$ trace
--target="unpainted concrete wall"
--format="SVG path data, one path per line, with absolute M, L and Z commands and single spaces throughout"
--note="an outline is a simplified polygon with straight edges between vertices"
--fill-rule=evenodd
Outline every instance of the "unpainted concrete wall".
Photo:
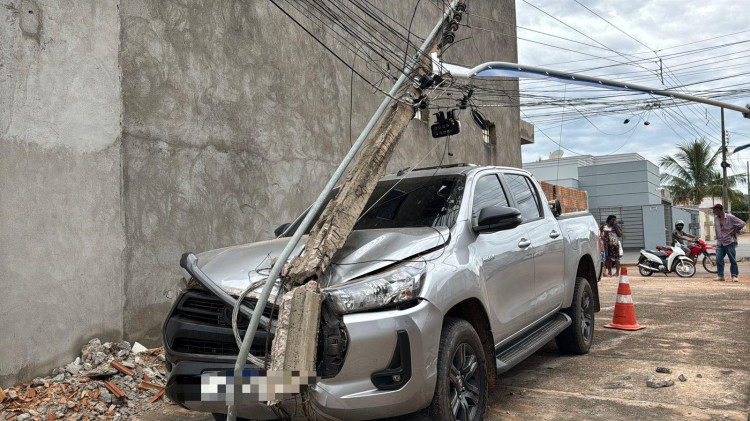
M 179 284 L 178 260 L 181 254 L 271 238 L 274 227 L 291 220 L 313 201 L 349 148 L 350 71 L 268 2 L 237 0 L 183 2 L 174 0 L 131 0 L 122 3 L 123 139 L 124 196 L 128 249 L 126 264 L 125 336 L 153 345 L 160 343 L 159 325 Z M 452 138 L 444 156 L 445 141 L 431 139 L 428 125 L 414 119 L 394 154 L 390 169 L 432 165 L 440 161 L 521 166 L 518 108 L 485 109 L 485 116 L 496 124 L 498 135 L 497 145 L 484 144 L 467 111 L 463 115 L 465 134 Z M 466 63 L 493 60 L 515 61 L 517 57 L 515 34 L 509 26 L 504 37 L 484 31 L 473 31 L 475 45 L 469 40 L 445 53 L 445 60 Z M 354 77 L 352 139 L 356 138 L 384 96 Z M 498 20 L 515 22 L 513 1 L 476 0 L 471 3 L 474 13 Z M 412 31 L 424 37 L 437 21 L 439 10 L 432 4 L 423 1 Z M 393 17 L 408 26 L 414 2 L 376 1 Z M 353 59 L 318 27 L 312 29 L 348 60 Z M 359 71 L 368 72 L 364 63 L 356 64 Z M 510 98 L 518 84 L 509 83 Z
M 0 222 L 0 339 L 0 385 L 9 385 L 44 373 L 73 359 L 85 342 L 96 336 L 109 340 L 121 338 L 123 283 L 121 257 L 125 242 L 121 216 L 120 177 L 120 126 L 121 104 L 118 57 L 119 39 L 119 17 L 116 0 L 58 1 L 0 0 Z
M 349 99 L 353 92 L 351 137 L 355 139 L 383 98 L 356 76 L 350 91 L 350 71 L 276 9 L 264 1 L 88 0 L 54 1 L 0 0 L 0 197 L 0 283 L 0 335 L 4 340 L 0 356 L 0 387 L 30 379 L 74 359 L 83 343 L 96 336 L 109 341 L 123 336 L 152 345 L 160 344 L 159 326 L 180 283 L 177 265 L 180 254 L 270 238 L 276 225 L 291 220 L 313 201 L 350 146 Z M 518 105 L 509 99 L 509 107 L 483 109 L 485 116 L 496 125 L 497 141 L 486 145 L 467 112 L 461 114 L 464 132 L 447 143 L 430 138 L 428 124 L 414 119 L 394 154 L 390 169 L 458 162 L 520 166 Z M 474 37 L 444 54 L 445 61 L 461 63 L 517 59 L 514 28 L 507 27 L 504 36 L 480 30 L 465 34 Z M 472 13 L 496 20 L 515 22 L 514 1 L 472 0 Z M 422 2 L 412 28 L 415 34 L 425 36 L 437 20 L 439 12 L 431 2 Z M 380 0 L 375 3 L 406 25 L 415 3 Z M 353 59 L 320 28 L 313 29 L 348 60 Z M 516 98 L 517 83 L 506 83 L 509 98 Z M 356 69 L 366 74 L 368 66 L 358 61 Z

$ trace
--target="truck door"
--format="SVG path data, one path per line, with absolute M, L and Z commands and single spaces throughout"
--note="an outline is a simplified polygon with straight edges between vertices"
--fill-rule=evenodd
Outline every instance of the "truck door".
M 563 235 L 560 231 L 557 221 L 543 202 L 534 182 L 528 176 L 507 173 L 503 176 L 515 202 L 515 206 L 520 210 L 524 221 L 522 225 L 528 234 L 534 257 L 534 272 L 535 296 L 532 302 L 531 322 L 535 322 L 551 312 L 557 310 L 561 305 L 564 292 L 564 246 Z
M 528 325 L 530 304 L 534 297 L 534 270 L 533 255 L 526 229 L 522 225 L 512 229 L 495 232 L 476 234 L 474 243 L 469 246 L 470 252 L 480 268 L 486 284 L 492 328 L 497 343 Z M 508 197 L 495 173 L 480 176 L 475 183 L 472 201 L 472 226 L 476 225 L 479 212 L 487 206 L 511 206 Z

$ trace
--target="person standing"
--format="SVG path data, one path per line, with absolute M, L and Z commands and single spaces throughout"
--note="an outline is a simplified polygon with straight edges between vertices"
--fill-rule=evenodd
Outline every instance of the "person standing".
M 606 267 L 608 276 L 613 276 L 612 272 L 613 264 L 615 267 L 615 274 L 620 274 L 620 249 L 619 238 L 622 237 L 622 231 L 617 222 L 615 215 L 609 215 L 602 229 L 604 237 L 606 256 Z
M 716 281 L 724 281 L 724 257 L 727 256 L 730 261 L 730 270 L 732 281 L 738 282 L 739 270 L 736 259 L 736 253 L 737 235 L 745 225 L 745 222 L 735 216 L 725 212 L 722 204 L 716 204 L 713 208 L 713 213 L 715 217 L 714 221 L 717 240 L 717 248 L 716 252 L 717 266 L 717 276 Z

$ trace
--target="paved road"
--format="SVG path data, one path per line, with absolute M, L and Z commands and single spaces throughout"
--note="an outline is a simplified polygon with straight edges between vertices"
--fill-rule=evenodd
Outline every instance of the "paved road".
M 618 419 L 699 420 L 728 420 L 749 421 L 750 414 L 750 263 L 741 263 L 741 283 L 717 283 L 701 269 L 693 279 L 682 279 L 675 276 L 630 277 L 638 322 L 648 327 L 644 331 L 630 332 L 604 329 L 603 325 L 611 321 L 617 286 L 617 279 L 605 279 L 600 284 L 600 295 L 603 302 L 602 311 L 596 315 L 595 345 L 587 356 L 560 356 L 553 342 L 499 379 L 499 386 L 490 391 L 490 407 L 487 419 L 491 421 L 508 420 L 608 420 Z M 156 413 L 146 414 L 139 419 L 146 421 L 163 421 L 177 419 L 195 421 L 206 421 L 213 418 L 198 414 L 190 414 L 173 406 Z M 675 386 L 663 389 L 646 388 L 646 379 L 651 376 L 675 380 Z M 655 374 L 657 365 L 673 369 L 672 375 Z M 413 421 L 426 419 L 418 416 L 409 416 L 401 421 Z M 682 383 L 676 378 L 683 373 L 688 380 Z

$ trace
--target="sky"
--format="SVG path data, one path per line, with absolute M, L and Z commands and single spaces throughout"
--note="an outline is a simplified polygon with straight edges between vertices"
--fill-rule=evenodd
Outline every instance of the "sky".
M 620 65 L 581 73 L 631 81 L 650 86 L 664 88 L 750 72 L 750 23 L 747 19 L 750 2 L 718 0 L 706 1 L 642 0 L 620 1 L 606 0 L 550 0 L 516 0 L 519 63 L 549 67 L 567 71 L 614 65 L 613 61 L 632 62 L 634 58 L 642 58 L 638 65 Z M 677 144 L 701 136 L 707 137 L 719 147 L 721 139 L 720 110 L 715 107 L 697 104 L 667 111 L 657 110 L 650 112 L 644 107 L 651 99 L 644 96 L 642 105 L 629 107 L 627 111 L 562 121 L 552 115 L 556 110 L 545 110 L 547 117 L 535 117 L 540 111 L 530 107 L 522 107 L 522 118 L 536 124 L 535 144 L 523 146 L 523 161 L 528 162 L 547 157 L 562 145 L 566 157 L 577 153 L 598 155 L 636 152 L 656 163 L 662 155 L 673 153 Z M 744 119 L 737 111 L 725 110 L 725 124 L 731 146 L 750 143 L 750 119 Z M 750 89 L 750 73 L 717 81 L 695 84 L 685 88 L 691 92 L 710 90 Z M 562 98 L 578 88 L 574 85 L 541 84 L 537 81 L 521 81 L 521 93 L 542 92 Z M 750 154 L 750 150 L 731 157 L 732 169 L 744 172 Z M 501 29 L 501 21 L 476 18 L 473 23 L 481 27 Z M 743 95 L 725 100 L 737 105 L 750 104 L 750 90 Z M 665 80 L 663 86 L 658 74 L 658 57 L 662 57 Z M 532 6 L 538 7 L 566 24 L 561 23 Z M 563 101 L 557 101 L 557 108 L 562 111 Z M 739 31 L 749 32 L 726 36 Z M 568 106 L 568 116 L 574 115 Z M 732 46 L 721 45 L 740 42 Z

